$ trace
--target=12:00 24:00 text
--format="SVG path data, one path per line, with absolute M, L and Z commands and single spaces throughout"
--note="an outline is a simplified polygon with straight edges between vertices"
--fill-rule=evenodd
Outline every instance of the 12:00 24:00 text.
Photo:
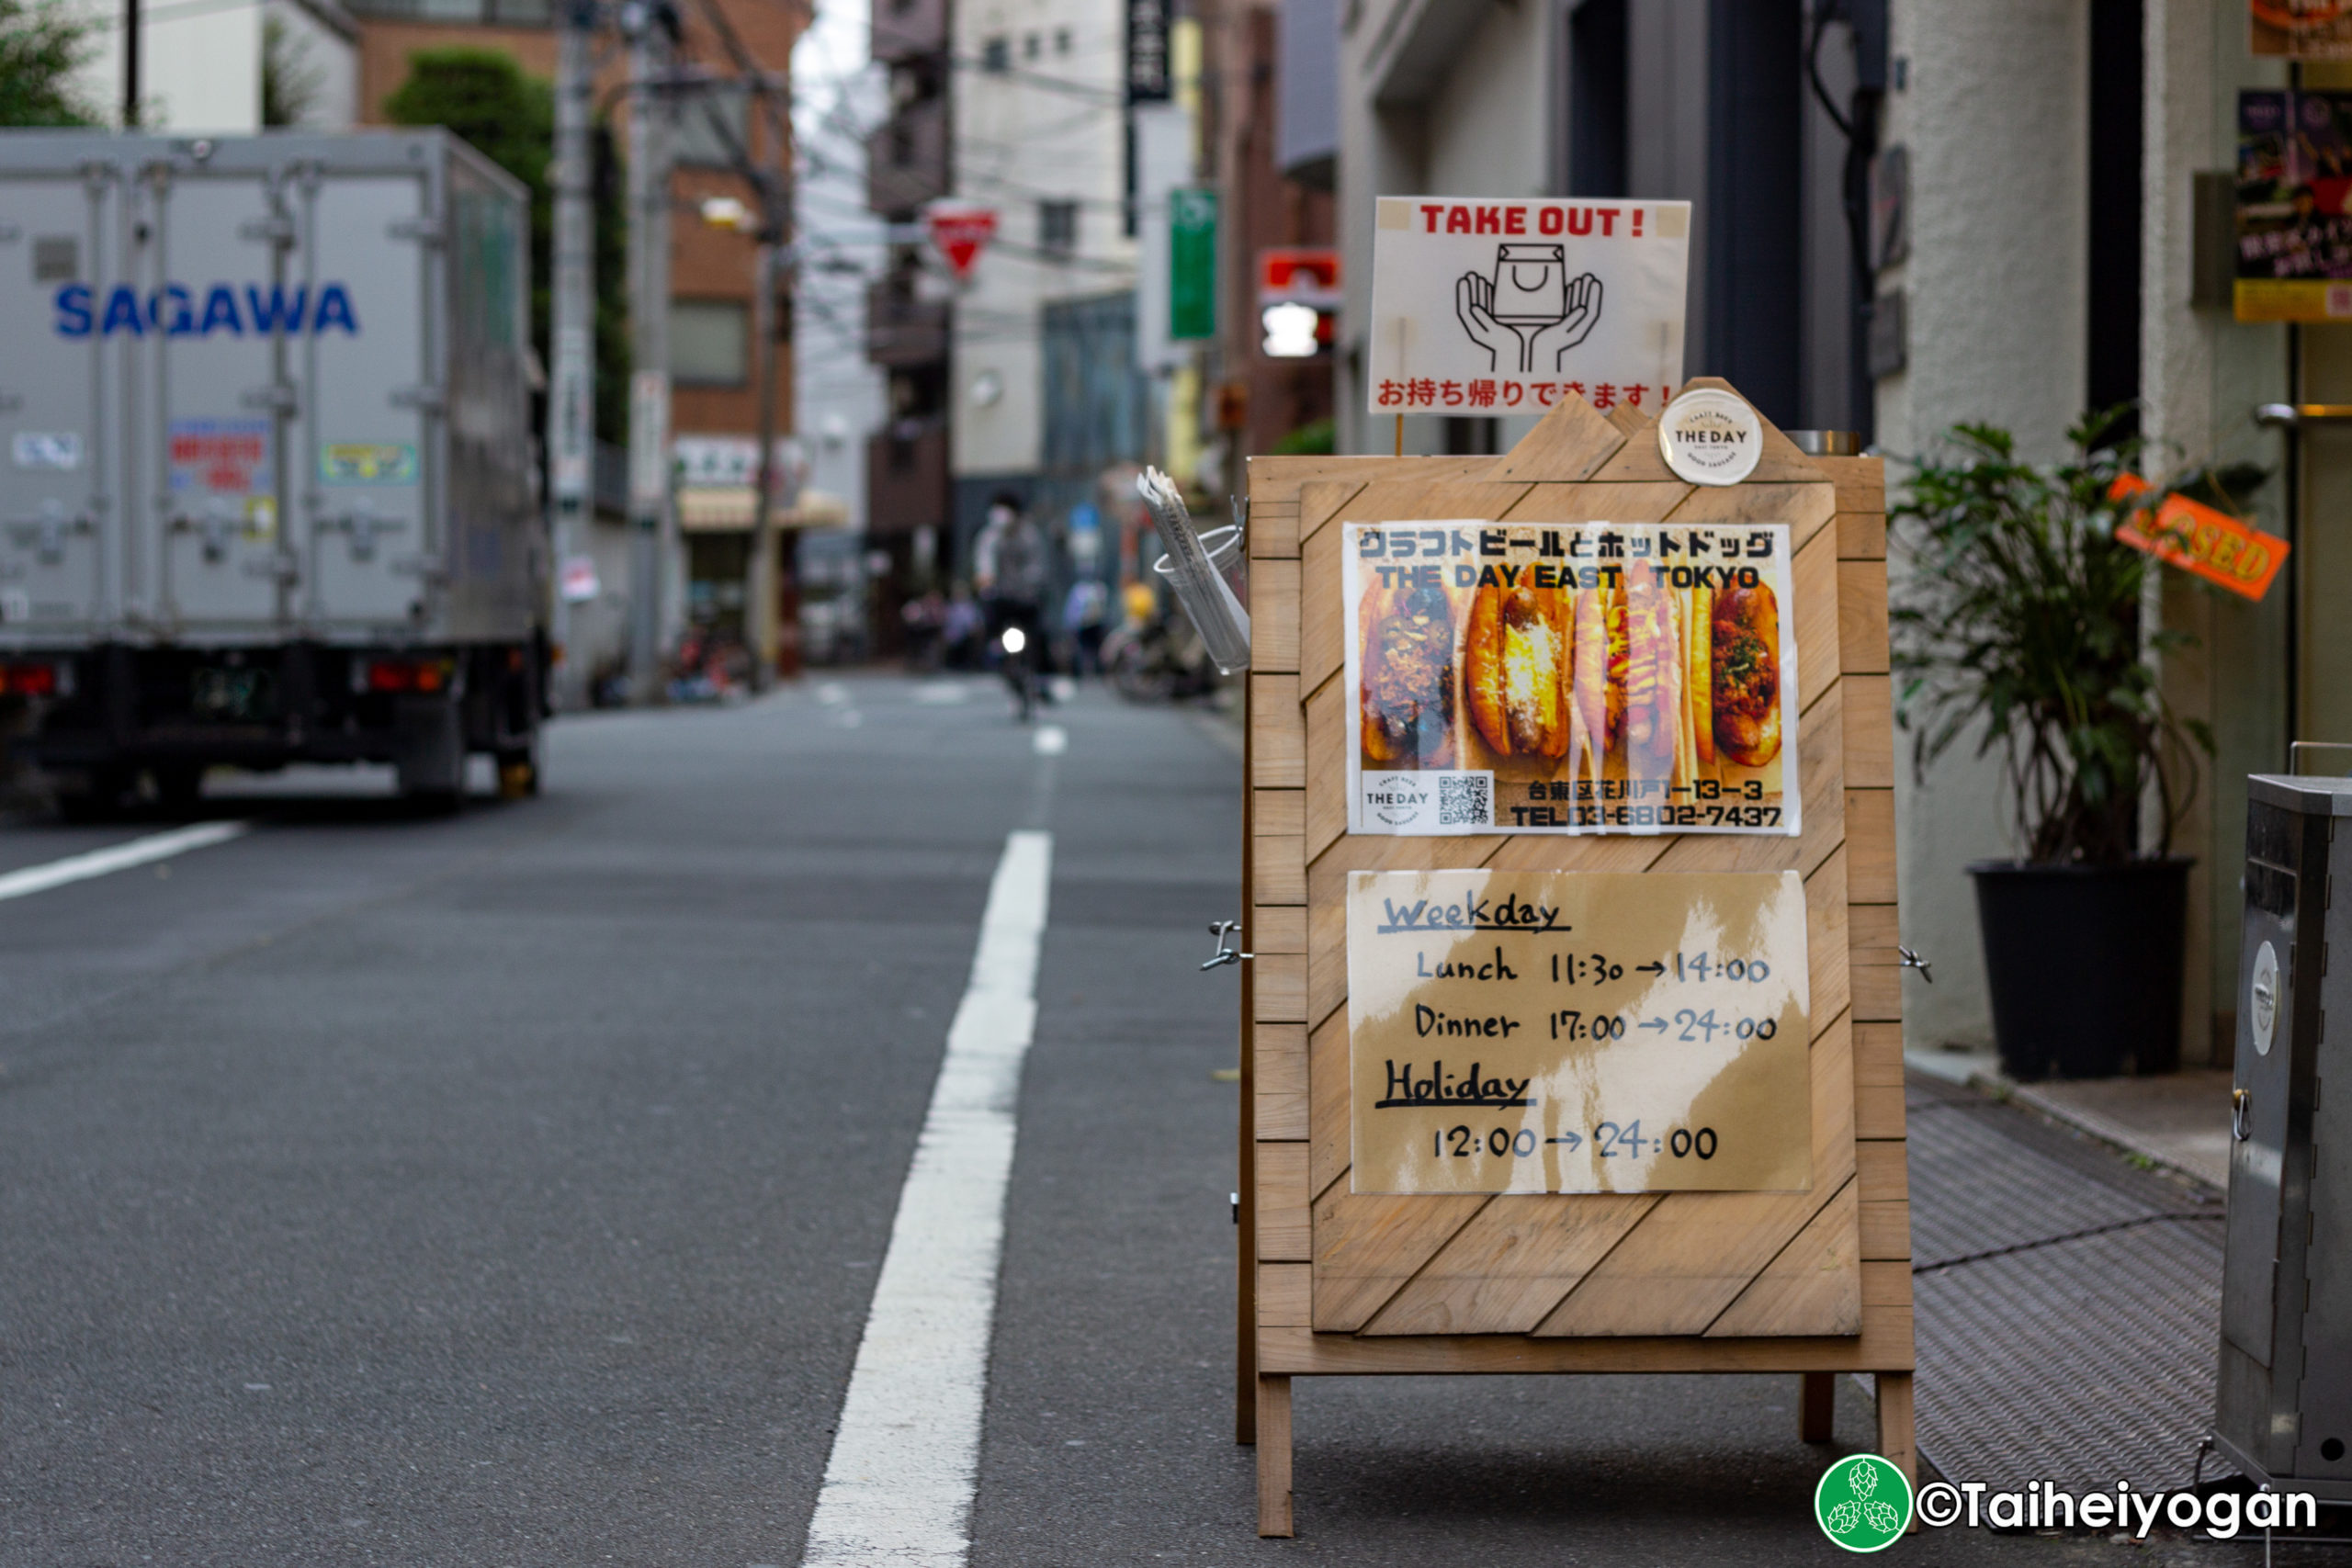
M 1593 1128 L 1590 1136 L 1597 1157 L 1640 1157 L 1646 1153 L 1663 1153 L 1676 1158 L 1712 1159 L 1719 1147 L 1717 1134 L 1713 1128 L 1677 1128 L 1662 1137 L 1645 1137 L 1638 1120 L 1621 1125 L 1605 1120 Z M 1575 1153 L 1586 1140 L 1574 1131 L 1544 1139 L 1532 1128 L 1492 1128 L 1482 1140 L 1467 1124 L 1432 1133 L 1432 1154 L 1438 1157 L 1472 1157 L 1482 1152 L 1498 1157 L 1532 1158 L 1544 1145 L 1557 1145 Z

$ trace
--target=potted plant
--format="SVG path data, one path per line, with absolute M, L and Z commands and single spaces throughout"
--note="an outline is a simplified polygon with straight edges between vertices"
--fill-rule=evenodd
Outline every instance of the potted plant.
M 2177 1063 L 2188 858 L 2170 854 L 2171 831 L 2194 796 L 2198 750 L 2212 752 L 2208 728 L 2175 715 L 2161 694 L 2158 657 L 2193 640 L 2184 633 L 2143 626 L 2143 591 L 2160 564 L 2114 536 L 2134 505 L 2115 486 L 2142 456 L 2137 441 L 2109 442 L 2118 414 L 2087 417 L 2069 432 L 2074 458 L 2049 468 L 2019 461 L 2008 432 L 1979 423 L 1954 427 L 1946 452 L 1917 462 L 1906 496 L 1889 511 L 1893 550 L 1911 570 L 1894 609 L 1898 722 L 1912 737 L 1917 773 L 1963 740 L 2001 760 L 2018 858 L 1973 863 L 1996 1042 L 2006 1073 L 2018 1079 L 2171 1070 Z

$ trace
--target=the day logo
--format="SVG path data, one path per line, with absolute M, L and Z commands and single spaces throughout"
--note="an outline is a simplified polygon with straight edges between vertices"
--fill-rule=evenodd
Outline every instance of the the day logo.
M 1893 1544 L 1908 1528 L 1914 1508 L 1911 1483 L 1901 1470 L 1879 1455 L 1863 1453 L 1839 1461 L 1826 1470 L 1817 1483 L 1815 1503 L 1816 1518 L 1827 1538 L 1839 1548 L 1857 1552 L 1876 1552 Z
M 1690 484 L 1729 487 L 1745 479 L 1758 468 L 1763 441 L 1761 423 L 1751 407 L 1735 394 L 1718 388 L 1698 388 L 1684 392 L 1663 410 L 1657 431 L 1662 457 L 1673 472 Z

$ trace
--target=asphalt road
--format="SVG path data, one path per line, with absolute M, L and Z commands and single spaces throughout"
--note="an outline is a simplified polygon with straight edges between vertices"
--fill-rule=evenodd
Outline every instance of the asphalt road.
M 1296 1541 L 1254 1539 L 1250 1452 L 1231 1443 L 1231 1257 L 1234 978 L 1198 973 L 1206 921 L 1238 911 L 1238 747 L 1213 718 L 1119 706 L 1091 690 L 1057 714 L 1068 752 L 1043 757 L 989 685 L 869 677 L 807 683 L 747 708 L 572 718 L 551 731 L 546 796 L 420 821 L 342 778 L 313 774 L 213 797 L 207 815 L 252 822 L 245 835 L 161 863 L 0 902 L 0 1564 L 791 1564 L 798 1561 L 881 1258 L 1006 834 L 1027 826 L 1054 833 L 1054 879 L 1019 1121 L 972 1534 L 974 1563 L 1017 1568 L 1181 1562 L 1497 1564 L 1829 1561 L 1809 1504 L 1823 1466 L 1871 1435 L 1862 1394 L 1844 1387 L 1834 1450 L 1797 1442 L 1794 1378 L 1346 1380 L 1299 1387 Z M 2244 1551 L 1941 1531 L 1900 1545 L 1914 1562 L 2246 1561 Z M 161 822 L 76 830 L 21 818 L 0 824 L 0 875 L 162 829 Z

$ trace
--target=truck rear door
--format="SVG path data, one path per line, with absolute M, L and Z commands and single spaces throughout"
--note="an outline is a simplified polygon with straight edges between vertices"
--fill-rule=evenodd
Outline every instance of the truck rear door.
M 9 322 L 0 368 L 0 646 L 75 645 L 95 636 L 113 616 L 115 539 L 123 503 L 111 468 L 120 450 L 112 391 L 124 367 L 115 344 L 102 331 L 111 304 L 118 323 L 137 319 L 137 293 L 122 281 L 122 199 L 115 169 L 100 161 L 80 169 L 65 162 L 30 159 L 0 171 L 0 318 Z

